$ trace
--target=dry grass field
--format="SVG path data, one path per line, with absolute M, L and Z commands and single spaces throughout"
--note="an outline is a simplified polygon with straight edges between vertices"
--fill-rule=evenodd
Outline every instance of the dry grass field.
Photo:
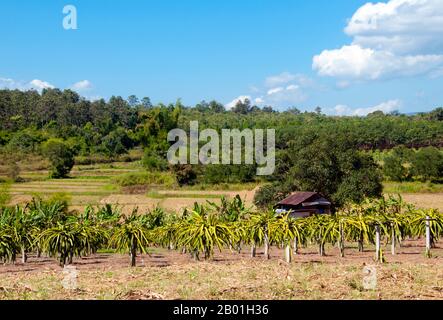
M 437 209 L 441 212 L 443 212 L 443 193 L 419 193 L 415 194 L 406 193 L 402 194 L 402 196 L 405 201 L 413 204 L 419 208 L 433 208 Z
M 74 260 L 74 266 L 78 269 L 77 290 L 65 290 L 61 282 L 64 277 L 62 270 L 53 259 L 31 257 L 28 264 L 4 265 L 0 267 L 0 299 L 258 299 L 443 299 L 443 248 L 438 248 L 433 251 L 433 259 L 424 258 L 422 241 L 406 241 L 396 256 L 386 255 L 387 263 L 378 265 L 373 262 L 373 248 L 367 248 L 365 252 L 359 253 L 353 245 L 347 248 L 345 257 L 340 259 L 337 248 L 327 247 L 327 257 L 319 257 L 315 247 L 303 248 L 298 256 L 294 257 L 293 263 L 287 264 L 282 260 L 283 252 L 275 247 L 271 249 L 271 260 L 265 260 L 260 251 L 256 258 L 249 258 L 247 247 L 239 254 L 226 250 L 216 254 L 213 260 L 197 262 L 192 260 L 189 255 L 163 249 L 153 248 L 151 254 L 138 257 L 138 268 L 128 268 L 128 255 L 102 253 L 87 258 Z M 367 265 L 375 266 L 377 273 L 377 284 L 375 290 L 366 290 L 363 285 L 363 268 Z
M 82 210 L 88 205 L 98 205 L 111 204 L 120 206 L 125 213 L 130 213 L 137 207 L 141 213 L 159 206 L 169 211 L 179 211 L 191 206 L 196 202 L 203 203 L 207 201 L 219 202 L 222 196 L 230 198 L 238 194 L 252 207 L 255 185 L 244 185 L 245 190 L 240 190 L 238 185 L 224 190 L 222 185 L 216 190 L 202 190 L 194 188 L 181 189 L 175 190 L 158 186 L 139 188 L 128 188 L 120 187 L 114 183 L 113 178 L 124 174 L 142 172 L 143 170 L 137 162 L 118 162 L 120 163 L 89 165 L 78 165 L 73 168 L 69 179 L 50 180 L 46 178 L 49 173 L 45 170 L 23 170 L 20 175 L 26 182 L 15 183 L 11 186 L 9 192 L 11 196 L 10 204 L 20 204 L 30 201 L 33 196 L 49 197 L 56 194 L 64 194 L 70 201 L 72 209 Z

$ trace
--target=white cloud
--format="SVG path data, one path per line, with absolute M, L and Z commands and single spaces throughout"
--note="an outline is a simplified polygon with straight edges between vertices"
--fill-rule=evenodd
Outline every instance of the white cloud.
M 370 47 L 379 50 L 385 50 L 400 54 L 406 54 L 441 53 L 443 49 L 443 2 L 440 0 L 392 0 L 385 3 L 368 3 L 358 9 L 350 20 L 345 30 L 346 33 L 354 38 L 354 43 L 366 47 Z
M 263 104 L 265 102 L 263 98 L 264 97 L 259 97 L 255 99 L 254 102 L 259 105 Z
M 266 78 L 265 83 L 267 87 L 273 87 L 291 82 L 297 78 L 297 75 L 292 74 L 288 72 L 283 72 L 283 73 Z
M 334 110 L 336 114 L 341 116 L 343 115 L 347 115 L 352 113 L 351 107 L 350 109 L 347 105 L 338 105 L 334 107 Z
M 250 95 L 242 95 L 225 105 L 226 109 L 231 109 L 236 105 L 238 101 L 242 101 L 248 99 L 257 105 L 263 106 L 264 105 L 270 105 L 277 109 L 294 105 L 306 100 L 308 96 L 305 91 L 314 87 L 314 81 L 308 77 L 302 74 L 294 74 L 287 72 L 283 72 L 279 74 L 267 77 L 261 86 L 250 86 Z
M 13 80 L 14 79 L 6 78 L 1 78 L 0 76 L 0 89 L 17 89 L 20 84 Z
M 371 107 L 353 109 L 346 105 L 338 105 L 334 107 L 334 111 L 336 115 L 340 115 L 341 116 L 345 115 L 358 116 L 365 116 L 373 112 L 377 111 L 381 111 L 385 113 L 389 113 L 400 109 L 401 105 L 401 101 L 397 99 L 398 100 L 390 100 Z
M 348 46 L 344 46 L 340 49 L 332 50 L 324 50 L 321 54 L 314 57 L 313 68 L 317 70 L 320 75 L 351 79 L 374 80 L 393 77 L 418 75 L 428 73 L 443 64 L 443 55 L 417 55 L 399 56 L 387 51 L 378 51 L 373 49 L 363 48 L 358 45 L 352 45 Z
M 285 87 L 286 88 L 280 87 L 272 89 L 267 92 L 266 100 L 265 100 L 267 104 L 270 104 L 277 107 L 284 105 L 291 105 L 299 103 L 306 100 L 307 97 L 305 93 L 304 93 L 299 85 L 292 84 Z
M 0 76 L 0 88 L 3 89 L 18 90 L 22 90 L 22 91 L 34 89 L 40 91 L 43 89 L 51 88 L 51 89 L 55 88 L 53 85 L 48 82 L 42 80 L 36 79 L 33 80 L 29 82 L 19 81 L 13 79 L 7 78 L 1 78 Z
M 83 80 L 76 83 L 71 86 L 71 89 L 78 91 L 86 91 L 91 90 L 93 86 L 91 82 L 88 80 Z
M 48 89 L 54 89 L 55 87 L 51 84 L 45 81 L 37 79 L 35 79 L 30 82 L 30 87 L 37 90 Z
M 286 90 L 291 91 L 298 90 L 300 87 L 297 85 L 296 85 L 293 84 L 288 86 L 287 85 Z
M 280 87 L 276 87 L 278 88 L 274 88 L 267 91 L 267 95 L 272 95 L 280 92 L 284 90 L 284 88 Z
M 411 76 L 426 74 L 434 74 L 443 67 L 443 0 L 391 0 L 386 3 L 368 3 L 359 8 L 350 20 L 344 31 L 353 38 L 352 44 L 333 50 L 325 50 L 313 58 L 313 69 L 317 70 L 320 75 L 348 79 L 367 80 Z
M 306 90 L 314 86 L 314 81 L 308 77 L 302 74 L 293 74 L 289 72 L 283 72 L 277 75 L 270 76 L 266 78 L 262 87 L 251 87 L 251 91 L 256 98 L 253 101 L 258 105 L 271 105 L 276 108 L 290 106 L 305 101 L 307 98 Z
M 239 101 L 243 102 L 247 99 L 251 101 L 251 96 L 245 95 L 242 96 L 240 96 L 229 103 L 225 105 L 225 107 L 228 111 L 229 110 L 233 108 L 234 108 Z

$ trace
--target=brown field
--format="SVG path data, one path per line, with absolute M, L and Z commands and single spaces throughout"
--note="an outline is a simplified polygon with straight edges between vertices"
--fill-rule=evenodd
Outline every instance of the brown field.
M 406 194 L 402 194 L 403 199 L 407 202 L 411 203 L 415 205 L 419 208 L 433 208 L 437 209 L 441 212 L 443 212 L 443 193 L 439 193 L 427 194 L 426 193 L 412 194 L 404 193 Z
M 315 247 L 303 248 L 299 255 L 294 256 L 293 263 L 289 264 L 282 260 L 283 252 L 274 246 L 271 250 L 271 260 L 265 260 L 259 250 L 257 258 L 250 258 L 246 246 L 240 254 L 226 250 L 217 252 L 212 260 L 195 262 L 188 255 L 153 247 L 151 254 L 139 256 L 137 262 L 139 266 L 135 268 L 128 268 L 128 255 L 110 254 L 104 253 L 85 258 L 74 260 L 74 265 L 79 272 L 77 290 L 65 290 L 61 283 L 63 277 L 62 270 L 53 259 L 31 257 L 27 264 L 5 265 L 0 266 L 0 299 L 258 299 L 443 299 L 443 248 L 433 249 L 433 258 L 428 259 L 423 256 L 424 247 L 421 240 L 406 241 L 395 256 L 386 253 L 387 264 L 377 264 L 373 262 L 373 248 L 367 248 L 365 252 L 359 253 L 354 246 L 347 247 L 345 258 L 339 258 L 338 248 L 327 247 L 327 257 L 319 257 Z M 377 285 L 375 290 L 365 290 L 362 283 L 364 265 L 374 265 L 377 271 Z

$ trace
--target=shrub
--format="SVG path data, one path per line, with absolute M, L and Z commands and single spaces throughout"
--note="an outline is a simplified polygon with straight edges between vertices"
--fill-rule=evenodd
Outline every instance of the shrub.
M 47 157 L 51 163 L 50 177 L 55 179 L 62 178 L 66 177 L 69 173 L 74 165 L 74 154 L 70 147 L 61 140 L 57 139 L 50 139 L 42 145 L 43 154 Z
M 20 174 L 20 168 L 16 162 L 11 162 L 7 168 L 7 174 L 8 178 L 12 180 L 14 182 L 18 182 L 21 180 L 19 176 Z
M 433 147 L 428 147 L 419 150 L 412 161 L 413 169 L 415 175 L 420 177 L 422 181 L 441 178 L 443 175 L 443 155 L 437 148 Z

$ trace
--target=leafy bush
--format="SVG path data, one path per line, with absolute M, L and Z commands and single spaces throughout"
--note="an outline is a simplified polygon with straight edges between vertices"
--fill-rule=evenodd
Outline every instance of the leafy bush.
M 443 175 L 443 155 L 437 148 L 433 147 L 428 147 L 419 150 L 415 155 L 412 161 L 414 175 L 419 176 L 423 180 L 440 179 Z
M 13 135 L 10 141 L 9 140 L 8 148 L 12 150 L 18 150 L 26 152 L 34 151 L 35 147 L 39 144 L 39 140 L 37 137 L 38 135 L 34 133 L 29 133 L 24 131 L 20 131 Z
M 50 139 L 43 144 L 42 147 L 43 154 L 47 157 L 51 163 L 50 177 L 55 179 L 62 178 L 66 177 L 69 173 L 74 165 L 74 154 L 70 147 L 61 140 L 57 139 Z
M 386 156 L 384 159 L 383 170 L 384 174 L 388 177 L 393 181 L 398 181 L 398 182 L 410 180 L 412 177 L 410 166 L 411 159 L 415 156 L 413 151 L 403 146 L 400 146 L 393 149 L 390 155 Z

